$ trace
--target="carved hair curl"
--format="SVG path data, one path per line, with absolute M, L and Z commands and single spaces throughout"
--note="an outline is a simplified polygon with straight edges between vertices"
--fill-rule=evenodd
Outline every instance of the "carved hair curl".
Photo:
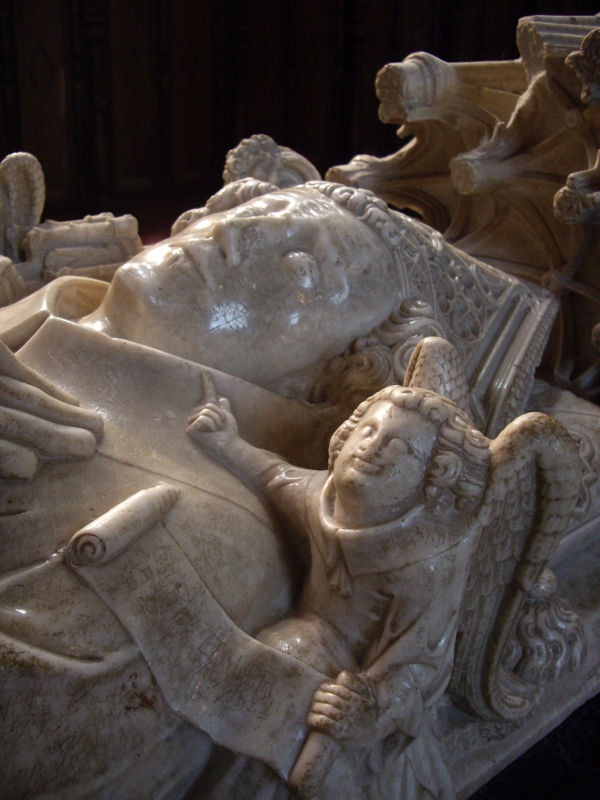
M 389 247 L 394 249 L 402 243 L 402 231 L 399 223 L 403 217 L 399 213 L 395 216 L 384 201 L 369 190 L 356 188 L 340 184 L 324 181 L 310 181 L 305 184 L 306 188 L 310 188 L 331 199 L 339 206 L 347 210 L 372 229 L 383 241 Z
M 311 395 L 311 402 L 339 404 L 349 412 L 374 393 L 385 387 L 403 382 L 410 358 L 417 344 L 424 338 L 430 336 L 446 337 L 446 330 L 435 318 L 433 309 L 427 303 L 416 298 L 408 298 L 368 335 L 354 340 L 343 354 L 333 357 L 326 362 L 314 384 Z
M 451 505 L 461 512 L 469 511 L 481 501 L 486 483 L 491 454 L 489 442 L 484 435 L 477 430 L 468 416 L 449 399 L 425 389 L 391 386 L 383 389 L 359 405 L 350 418 L 337 429 L 330 440 L 329 453 L 329 471 L 331 472 L 339 454 L 347 440 L 371 406 L 378 402 L 390 402 L 399 408 L 415 411 L 436 426 L 437 434 L 424 483 L 424 500 L 432 511 L 445 510 Z M 450 455 L 460 458 L 461 467 L 459 475 L 450 487 L 442 486 L 436 475 L 437 469 Z

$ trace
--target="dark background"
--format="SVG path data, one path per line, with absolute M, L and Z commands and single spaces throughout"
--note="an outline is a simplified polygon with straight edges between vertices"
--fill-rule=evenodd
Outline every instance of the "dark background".
M 379 68 L 422 49 L 449 61 L 493 60 L 519 57 L 514 43 L 517 19 L 531 14 L 595 14 L 600 2 L 578 2 L 495 0 L 203 0 L 0 0 L 0 157 L 18 149 L 35 153 L 45 170 L 48 196 L 44 217 L 66 219 L 106 210 L 138 216 L 143 241 L 155 241 L 168 234 L 172 221 L 186 208 L 201 205 L 220 185 L 225 152 L 252 133 L 266 133 L 310 159 L 321 172 L 362 152 L 383 156 L 398 148 L 394 127 L 379 123 L 373 81 Z M 600 797 L 600 698 L 595 698 L 475 795 L 480 800 L 595 800 Z
M 379 122 L 373 82 L 377 71 L 389 61 L 399 61 L 412 52 L 424 49 L 448 61 L 516 58 L 515 33 L 518 17 L 533 14 L 593 14 L 599 2 L 544 0 L 273 0 L 0 0 L 0 156 L 21 149 L 34 153 L 44 166 L 48 192 L 45 216 L 63 219 L 106 210 L 137 215 L 145 242 L 161 238 L 181 211 L 200 204 L 220 187 L 225 153 L 245 136 L 264 132 L 307 157 L 321 172 L 362 152 L 382 156 L 398 149 L 394 127 Z

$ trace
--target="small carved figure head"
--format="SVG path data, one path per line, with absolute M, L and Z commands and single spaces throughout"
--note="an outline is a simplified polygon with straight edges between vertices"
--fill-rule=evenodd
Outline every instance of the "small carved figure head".
M 329 467 L 338 493 L 352 493 L 354 501 L 388 508 L 387 518 L 393 518 L 393 513 L 403 513 L 406 507 L 422 501 L 435 513 L 458 512 L 462 515 L 475 509 L 481 502 L 486 483 L 490 454 L 489 442 L 474 426 L 471 420 L 450 400 L 427 390 L 392 386 L 384 389 L 361 404 L 350 418 L 334 434 L 330 442 Z
M 228 184 L 244 178 L 252 178 L 274 184 L 280 188 L 286 188 L 312 180 L 318 180 L 320 176 L 315 167 L 305 158 L 289 148 L 277 145 L 272 138 L 264 134 L 256 134 L 247 139 L 243 139 L 236 147 L 228 152 L 223 176 L 224 184 Z
M 585 36 L 581 45 L 581 50 L 570 54 L 566 59 L 566 64 L 574 69 L 582 84 L 581 99 L 585 104 L 600 104 L 600 30 L 596 28 Z

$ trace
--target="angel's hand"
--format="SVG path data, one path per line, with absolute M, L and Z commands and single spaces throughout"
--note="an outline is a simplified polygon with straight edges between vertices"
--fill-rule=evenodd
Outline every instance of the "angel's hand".
M 103 420 L 98 414 L 79 408 L 76 399 L 21 363 L 18 358 L 0 341 L 0 479 L 30 479 L 37 473 L 40 458 L 81 458 L 93 455 L 103 430 Z
M 339 674 L 334 682 L 324 682 L 313 695 L 313 702 L 307 720 L 308 725 L 312 728 L 326 734 L 348 749 L 368 749 L 377 743 L 377 724 L 379 711 L 376 695 L 371 681 L 367 676 L 354 674 L 344 671 Z
M 203 403 L 196 408 L 188 420 L 187 434 L 206 449 L 215 453 L 228 446 L 238 435 L 237 423 L 230 409 L 229 401 L 225 398 L 217 395 L 213 380 L 208 372 L 203 372 L 202 376 L 203 388 Z

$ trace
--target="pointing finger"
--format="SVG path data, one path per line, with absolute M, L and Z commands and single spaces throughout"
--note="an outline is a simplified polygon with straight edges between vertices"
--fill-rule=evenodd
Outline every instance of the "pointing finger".
M 197 432 L 204 433 L 209 433 L 219 431 L 219 425 L 215 419 L 207 415 L 199 415 L 187 428 L 188 435 L 191 435 Z
M 218 402 L 218 398 L 212 375 L 206 371 L 202 371 L 202 377 L 203 399 L 203 404 L 216 403 Z
M 219 406 L 215 403 L 204 403 L 200 406 L 197 406 L 192 412 L 188 418 L 188 422 L 193 422 L 196 418 L 198 416 L 206 411 L 220 411 Z
M 215 409 L 209 408 L 204 410 L 198 415 L 197 420 L 208 420 L 215 424 L 213 430 L 219 430 L 223 425 L 223 415 L 220 409 L 215 408 Z
M 188 429 L 188 433 L 193 433 L 194 431 L 211 432 L 222 431 L 226 426 L 227 419 L 225 411 L 217 406 L 211 405 L 202 409 L 199 414 L 191 416 L 188 421 L 189 425 Z

